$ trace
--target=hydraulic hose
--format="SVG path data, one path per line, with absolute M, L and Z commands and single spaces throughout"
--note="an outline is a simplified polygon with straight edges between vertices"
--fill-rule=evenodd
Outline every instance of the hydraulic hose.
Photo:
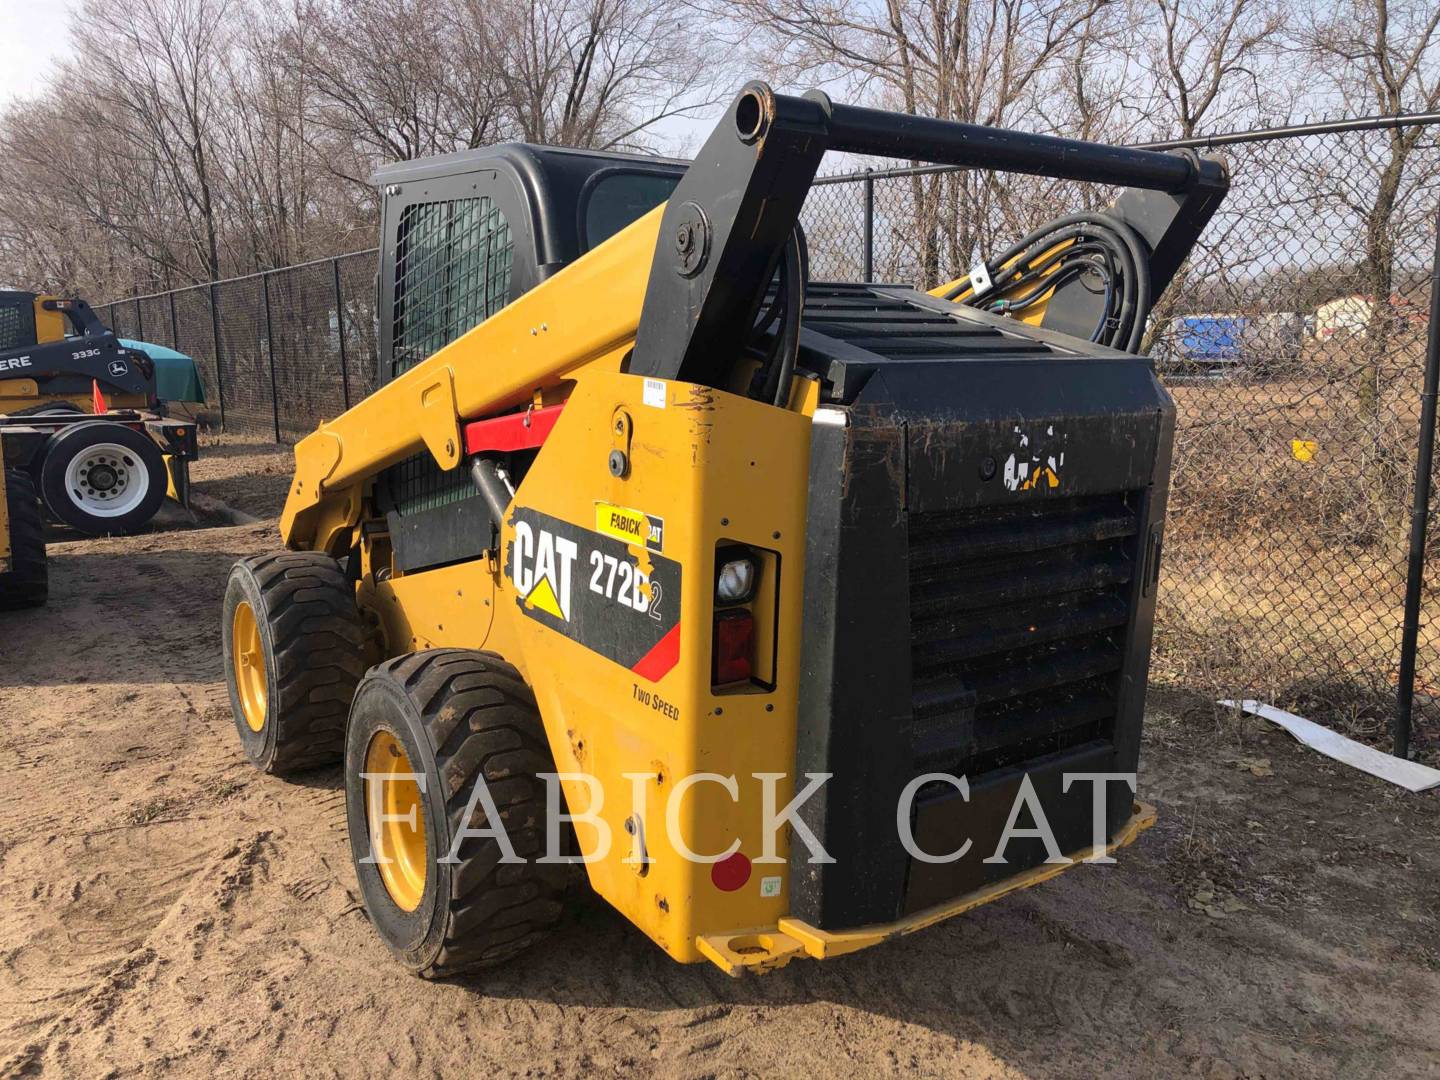
M 1104 285 L 1103 310 L 1091 339 L 1101 344 L 1131 352 L 1139 352 L 1153 297 L 1147 246 L 1130 225 L 1104 211 L 1086 211 L 1063 216 L 1030 233 L 984 264 L 992 284 L 988 290 L 960 298 L 970 286 L 963 282 L 947 293 L 945 298 L 998 313 L 1017 313 L 1034 305 L 1052 289 L 1092 270 L 1100 275 Z
M 777 263 L 778 280 L 774 294 L 752 331 L 751 340 L 756 342 L 778 324 L 752 384 L 751 396 L 782 408 L 788 403 L 790 387 L 799 353 L 801 318 L 808 275 L 808 251 L 798 226 L 786 241 Z

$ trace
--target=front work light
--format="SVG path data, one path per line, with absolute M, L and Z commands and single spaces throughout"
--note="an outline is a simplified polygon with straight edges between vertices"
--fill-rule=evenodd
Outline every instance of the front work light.
M 753 559 L 746 557 L 729 559 L 721 563 L 716 580 L 716 599 L 718 603 L 727 604 L 742 603 L 749 600 L 754 592 L 756 580 L 756 565 Z

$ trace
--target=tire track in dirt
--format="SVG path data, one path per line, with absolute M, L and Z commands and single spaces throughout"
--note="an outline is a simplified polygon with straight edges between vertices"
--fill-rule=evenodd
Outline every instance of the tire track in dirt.
M 4 958 L 0 994 L 17 1005 L 34 1002 L 35 1010 L 14 1009 L 0 1021 L 0 1049 L 12 1038 L 29 1036 L 89 991 L 96 978 L 130 964 L 135 951 L 217 853 L 193 821 L 204 810 L 207 776 L 189 765 L 219 744 L 202 719 L 202 708 L 214 700 L 215 635 L 198 624 L 214 609 L 204 570 L 230 560 L 224 550 L 175 551 L 173 534 L 64 544 L 52 546 L 52 602 L 44 610 L 6 615 L 0 643 L 0 752 L 23 762 L 23 778 L 0 794 L 0 844 L 6 860 L 0 887 L 0 953 Z
M 189 877 L 186 887 L 167 908 L 148 935 L 118 962 L 110 966 L 78 1000 L 54 1017 L 38 1034 L 7 1059 L 0 1059 L 0 1076 L 23 1075 L 51 1064 L 63 1073 L 72 1070 L 67 1054 L 73 1042 L 89 1036 L 104 1026 L 131 993 L 146 993 L 155 986 L 161 965 L 202 960 L 206 938 L 223 929 L 226 916 L 242 892 L 247 891 L 255 874 L 264 871 L 269 835 L 261 832 L 240 839 L 220 856 L 207 860 L 203 868 Z

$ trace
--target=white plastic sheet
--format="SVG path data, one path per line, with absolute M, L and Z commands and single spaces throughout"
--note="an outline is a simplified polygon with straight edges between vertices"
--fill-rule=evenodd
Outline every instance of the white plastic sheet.
M 1360 743 L 1302 717 L 1254 700 L 1235 701 L 1222 699 L 1219 704 L 1236 708 L 1271 721 L 1284 728 L 1297 739 L 1314 750 L 1343 763 L 1416 793 L 1440 787 L 1440 770 L 1419 763 L 1398 758 Z

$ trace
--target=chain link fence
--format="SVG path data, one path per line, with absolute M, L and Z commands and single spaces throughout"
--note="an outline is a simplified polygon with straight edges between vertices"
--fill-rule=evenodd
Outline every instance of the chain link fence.
M 100 313 L 119 336 L 157 344 L 189 354 L 197 362 L 206 394 L 207 419 L 214 428 L 291 443 L 369 394 L 374 387 L 377 366 L 375 300 L 376 253 L 374 249 L 272 271 L 103 305 Z
M 1342 122 L 1162 144 L 1155 147 L 1222 153 L 1230 164 L 1232 191 L 1187 264 L 1154 309 L 1146 344 L 1177 403 L 1178 426 L 1154 667 L 1156 681 L 1218 697 L 1258 697 L 1380 743 L 1408 689 L 1400 678 L 1408 568 L 1420 569 L 1422 612 L 1435 598 L 1436 577 L 1410 543 L 1440 176 L 1440 116 Z M 118 333 L 187 351 L 199 361 L 214 422 L 229 430 L 291 442 L 371 391 L 376 367 L 374 250 L 185 290 L 121 301 L 101 308 Z M 821 178 L 812 190 L 803 213 L 814 280 L 886 280 L 930 288 L 963 273 L 977 258 L 1063 212 L 1104 205 L 1115 193 L 1069 182 L 940 168 L 900 168 Z M 1414 635 L 1416 750 L 1428 758 L 1440 756 L 1440 633 L 1421 619 Z

